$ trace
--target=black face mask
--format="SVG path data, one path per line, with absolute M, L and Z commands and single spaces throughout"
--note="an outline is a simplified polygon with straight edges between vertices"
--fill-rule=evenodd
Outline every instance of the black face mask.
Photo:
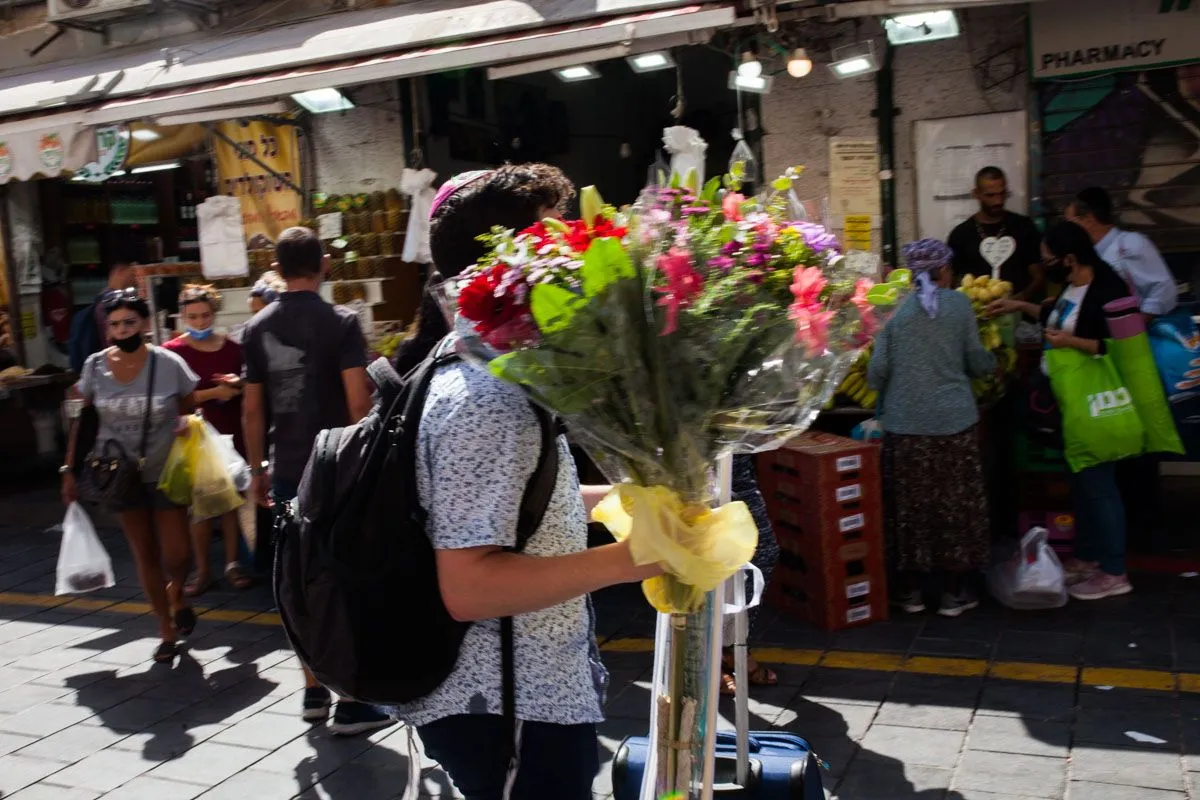
M 144 337 L 141 331 L 127 337 L 113 340 L 113 344 L 126 353 L 132 353 L 141 347 L 144 342 Z
M 1062 284 L 1066 282 L 1070 271 L 1067 267 L 1060 265 L 1045 268 L 1045 277 L 1050 283 Z

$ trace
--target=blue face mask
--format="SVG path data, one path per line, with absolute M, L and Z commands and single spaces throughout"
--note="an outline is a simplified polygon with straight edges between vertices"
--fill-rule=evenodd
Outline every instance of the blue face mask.
M 198 330 L 187 326 L 186 330 L 190 337 L 198 341 L 202 341 L 210 337 L 214 333 L 214 329 L 210 327 L 209 329 Z

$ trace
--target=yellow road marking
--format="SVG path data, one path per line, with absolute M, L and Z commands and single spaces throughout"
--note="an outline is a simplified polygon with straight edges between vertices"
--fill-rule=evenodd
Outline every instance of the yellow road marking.
M 1160 691 L 1200 692 L 1200 674 L 1171 672 L 1156 670 L 1083 667 L 1061 664 L 1014 662 L 987 662 L 981 659 L 920 656 L 906 657 L 900 654 L 889 653 L 760 647 L 753 652 L 761 663 L 851 669 L 880 672 L 972 677 L 985 675 L 994 678 L 1028 682 L 1064 683 Z M 0 605 L 74 609 L 104 613 L 143 615 L 153 611 L 148 603 L 136 601 L 120 602 L 100 598 L 84 597 L 75 598 L 16 592 L 0 592 Z M 278 613 L 197 607 L 196 611 L 203 619 L 274 627 L 282 624 Z M 607 640 L 600 645 L 605 652 L 649 653 L 653 651 L 654 639 L 629 637 Z
M 1115 687 L 1164 691 L 1175 690 L 1176 682 L 1175 676 L 1168 672 L 1151 670 L 1108 668 L 1084 667 L 1081 676 L 1081 683 L 1090 686 L 1111 686 Z
M 1074 666 L 1051 664 L 1016 662 L 998 662 L 991 665 L 989 675 L 994 678 L 1034 682 L 1075 683 L 1077 679 L 1079 670 Z
M 848 651 L 827 651 L 821 661 L 820 666 L 825 667 L 869 670 L 873 671 L 894 672 L 899 671 L 904 661 L 904 656 L 897 654 Z
M 988 662 L 979 659 L 912 656 L 903 664 L 904 672 L 923 674 L 970 677 L 981 676 L 988 672 Z

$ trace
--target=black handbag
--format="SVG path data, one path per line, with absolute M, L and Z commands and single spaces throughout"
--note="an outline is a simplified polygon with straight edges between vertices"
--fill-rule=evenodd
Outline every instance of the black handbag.
M 1030 439 L 1043 446 L 1062 451 L 1064 446 L 1061 409 L 1059 407 L 1050 382 L 1040 368 L 1036 368 L 1031 378 L 1028 399 L 1028 428 Z
M 112 509 L 120 509 L 135 503 L 142 498 L 144 492 L 142 470 L 146 453 L 157 358 L 151 349 L 149 353 L 150 366 L 140 444 L 137 458 L 132 458 L 118 442 L 110 440 L 92 449 L 83 460 L 77 475 L 78 493 L 83 501 Z

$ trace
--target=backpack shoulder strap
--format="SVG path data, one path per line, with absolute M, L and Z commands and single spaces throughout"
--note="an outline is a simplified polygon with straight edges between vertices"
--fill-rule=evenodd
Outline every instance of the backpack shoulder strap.
M 538 462 L 524 492 L 518 514 L 515 552 L 522 552 L 529 539 L 540 527 L 557 482 L 559 455 L 557 440 L 559 429 L 555 418 L 541 406 L 530 403 L 538 419 L 541 436 L 541 444 Z
M 368 376 L 379 390 L 385 406 L 390 405 L 388 400 L 398 394 L 403 387 L 403 382 L 401 378 L 386 358 L 380 357 L 367 365 L 366 370 Z

